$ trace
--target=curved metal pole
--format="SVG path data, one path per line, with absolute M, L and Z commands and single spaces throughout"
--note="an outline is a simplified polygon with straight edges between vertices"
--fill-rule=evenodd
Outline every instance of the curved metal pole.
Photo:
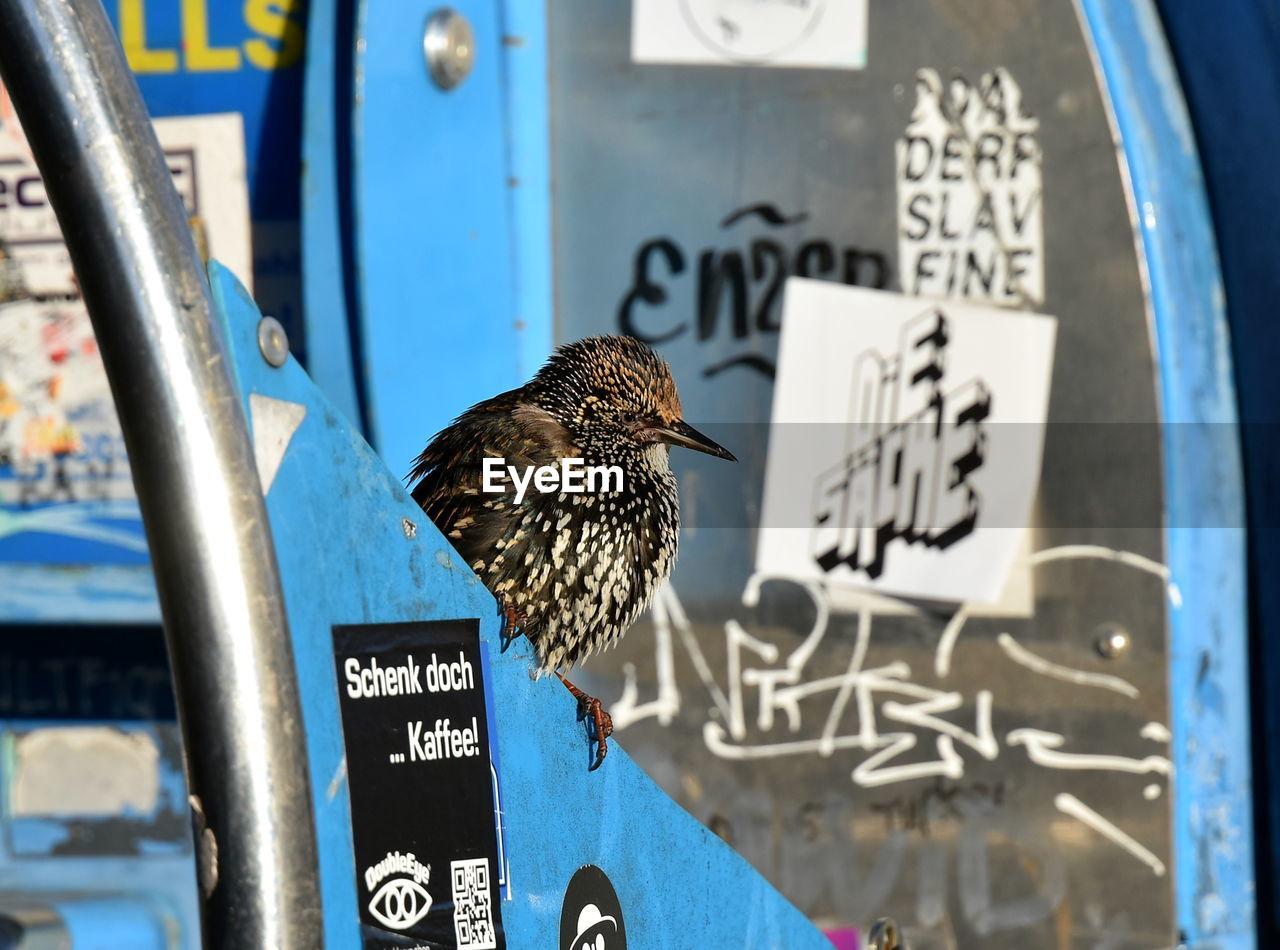
M 217 884 L 203 905 L 206 946 L 311 950 L 323 945 L 316 842 L 299 698 L 277 566 L 243 411 L 212 310 L 207 283 L 182 208 L 136 86 L 99 0 L 0 0 L 0 72 L 22 121 L 69 248 L 111 383 L 151 550 L 186 746 L 188 775 L 217 843 Z

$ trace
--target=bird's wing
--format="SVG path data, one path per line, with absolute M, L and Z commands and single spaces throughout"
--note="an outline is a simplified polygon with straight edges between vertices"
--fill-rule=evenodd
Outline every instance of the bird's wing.
M 497 396 L 474 406 L 437 435 L 415 460 L 407 481 L 414 483 L 410 494 L 469 563 L 495 549 L 497 541 L 506 537 L 515 522 L 514 488 L 507 476 L 495 480 L 504 489 L 498 493 L 482 492 L 484 458 L 494 457 L 521 470 L 528 466 L 554 465 L 563 457 L 572 457 L 578 452 L 565 428 L 545 411 L 524 401 L 520 389 Z

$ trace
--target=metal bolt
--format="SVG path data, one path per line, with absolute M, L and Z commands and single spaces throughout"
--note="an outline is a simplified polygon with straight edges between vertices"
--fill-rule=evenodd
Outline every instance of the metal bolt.
M 424 54 L 431 77 L 440 89 L 449 90 L 460 84 L 470 73 L 474 64 L 474 34 L 467 18 L 451 8 L 440 8 L 428 16 L 423 41 Z
M 402 525 L 405 536 L 408 539 L 412 539 L 416 536 L 417 530 L 417 524 L 408 518 L 402 518 Z
M 257 335 L 260 351 L 267 362 L 274 367 L 282 367 L 289 356 L 289 341 L 285 330 L 281 323 L 275 318 L 270 316 L 263 316 L 258 324 Z
M 1131 638 L 1127 630 L 1117 624 L 1111 623 L 1102 626 L 1094 639 L 1094 646 L 1099 655 L 1106 659 L 1118 659 L 1127 654 L 1131 645 Z
M 198 887 L 205 898 L 210 897 L 216 888 L 219 875 L 219 857 L 217 841 L 213 831 L 207 825 L 207 818 L 201 800 L 197 795 L 191 794 L 189 799 L 196 856 L 196 866 Z

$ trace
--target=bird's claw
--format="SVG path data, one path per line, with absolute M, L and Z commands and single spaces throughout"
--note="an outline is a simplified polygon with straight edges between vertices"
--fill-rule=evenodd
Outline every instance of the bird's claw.
M 594 760 L 588 771 L 594 771 L 603 763 L 608 751 L 607 740 L 613 731 L 613 723 L 611 715 L 604 710 L 599 699 L 589 695 L 569 681 L 557 671 L 556 675 L 578 702 L 578 721 L 589 718 L 588 737 L 597 746 Z
M 503 623 L 500 635 L 501 644 L 500 652 L 504 653 L 523 632 L 523 619 L 518 610 L 509 604 L 505 604 L 501 609 Z
M 594 760 L 588 771 L 594 771 L 603 763 L 608 751 L 607 740 L 613 732 L 612 716 L 603 708 L 600 699 L 584 695 L 579 700 L 579 720 L 589 717 L 588 736 L 597 746 Z

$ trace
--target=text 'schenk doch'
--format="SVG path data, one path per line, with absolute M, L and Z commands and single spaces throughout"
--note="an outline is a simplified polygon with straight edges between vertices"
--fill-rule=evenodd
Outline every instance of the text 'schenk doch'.
M 983 424 L 992 410 L 992 394 L 982 379 L 970 379 L 948 392 L 944 388 L 949 322 L 940 309 L 931 309 L 904 326 L 900 353 L 889 358 L 869 349 L 855 357 L 853 399 L 845 451 L 840 462 L 820 475 L 815 486 L 811 553 L 823 571 L 830 572 L 842 564 L 875 579 L 885 570 L 887 548 L 895 539 L 945 550 L 977 527 L 981 500 L 967 478 L 984 464 L 986 437 Z

